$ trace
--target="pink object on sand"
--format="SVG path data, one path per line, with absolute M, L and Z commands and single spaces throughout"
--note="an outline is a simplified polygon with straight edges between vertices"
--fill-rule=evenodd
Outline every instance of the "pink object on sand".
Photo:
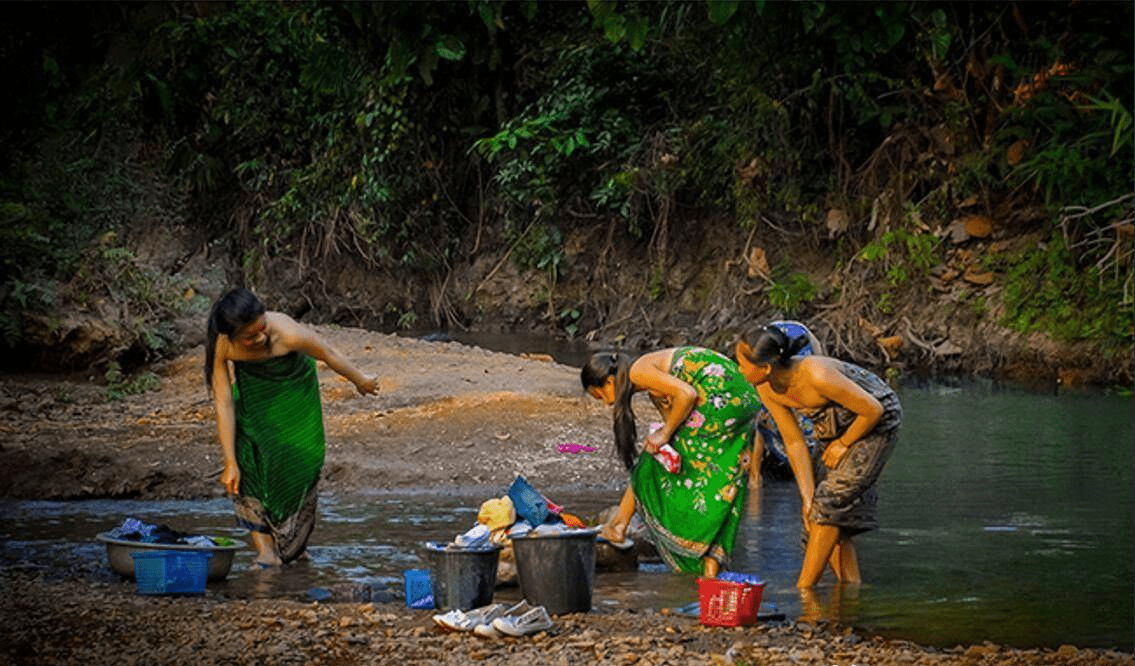
M 575 443 L 567 443 L 559 445 L 558 450 L 560 452 L 568 453 L 593 452 L 597 450 L 595 447 L 587 445 L 583 445 Z

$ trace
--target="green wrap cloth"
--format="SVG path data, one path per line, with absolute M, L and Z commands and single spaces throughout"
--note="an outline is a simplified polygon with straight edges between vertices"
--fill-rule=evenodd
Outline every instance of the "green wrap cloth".
M 319 385 L 315 361 L 304 354 L 293 352 L 284 356 L 258 361 L 235 361 L 236 377 L 234 396 L 236 423 L 236 458 L 241 473 L 240 494 L 259 500 L 273 524 L 280 524 L 297 512 L 319 480 L 325 456 L 325 441 Z
M 679 474 L 671 474 L 650 455 L 641 455 L 630 475 L 638 508 L 663 559 L 672 569 L 687 572 L 702 572 L 702 558 L 708 556 L 725 565 L 733 548 L 746 495 L 754 419 L 761 405 L 754 387 L 746 381 L 733 361 L 715 351 L 694 347 L 683 347 L 675 350 L 670 374 L 694 387 L 698 393 L 697 402 L 686 422 L 670 440 L 683 459 Z

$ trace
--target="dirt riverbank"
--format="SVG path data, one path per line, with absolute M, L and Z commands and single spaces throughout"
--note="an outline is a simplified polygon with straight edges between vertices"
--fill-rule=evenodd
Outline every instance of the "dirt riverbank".
M 305 603 L 280 599 L 232 600 L 208 592 L 204 598 L 138 597 L 130 583 L 76 569 L 26 565 L 1 571 L 0 662 L 10 664 L 322 664 L 663 664 L 872 665 L 1133 665 L 1131 654 L 1064 646 L 1057 650 L 1019 650 L 993 644 L 940 649 L 858 635 L 840 627 L 787 620 L 741 629 L 701 628 L 696 619 L 653 612 L 597 611 L 557 618 L 553 630 L 533 637 L 487 641 L 466 634 L 438 634 L 426 613 L 407 610 L 400 602 Z M 610 410 L 581 393 L 576 369 L 541 358 L 494 353 L 454 343 L 430 343 L 352 329 L 318 327 L 319 332 L 382 385 L 378 396 L 360 396 L 331 370 L 320 368 L 328 442 L 325 492 L 453 486 L 504 486 L 520 471 L 540 488 L 620 487 L 625 475 L 610 450 Z M 211 405 L 203 388 L 201 348 L 152 369 L 162 378 L 159 389 L 107 402 L 106 386 L 87 377 L 0 377 L 0 496 L 32 499 L 123 498 L 154 499 L 220 497 L 220 460 Z M 597 445 L 600 453 L 584 457 L 556 453 L 556 446 L 567 441 Z

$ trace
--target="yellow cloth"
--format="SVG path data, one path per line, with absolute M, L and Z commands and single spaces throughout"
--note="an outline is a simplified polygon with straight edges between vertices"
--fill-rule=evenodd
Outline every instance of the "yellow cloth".
M 516 520 L 516 512 L 512 500 L 507 496 L 489 500 L 483 503 L 478 514 L 478 522 L 487 526 L 492 530 L 496 530 L 511 526 Z

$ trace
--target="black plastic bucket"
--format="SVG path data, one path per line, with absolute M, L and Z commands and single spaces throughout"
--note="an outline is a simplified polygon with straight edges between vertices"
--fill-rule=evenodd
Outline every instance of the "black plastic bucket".
M 591 611 L 595 564 L 596 531 L 573 531 L 556 535 L 532 536 L 512 539 L 518 578 L 522 594 L 529 603 L 545 607 L 548 612 L 553 615 Z
M 492 602 L 496 581 L 500 547 L 475 550 L 449 550 L 427 543 L 426 554 L 431 570 L 430 577 L 435 606 L 444 610 L 454 609 L 467 610 L 484 606 Z

